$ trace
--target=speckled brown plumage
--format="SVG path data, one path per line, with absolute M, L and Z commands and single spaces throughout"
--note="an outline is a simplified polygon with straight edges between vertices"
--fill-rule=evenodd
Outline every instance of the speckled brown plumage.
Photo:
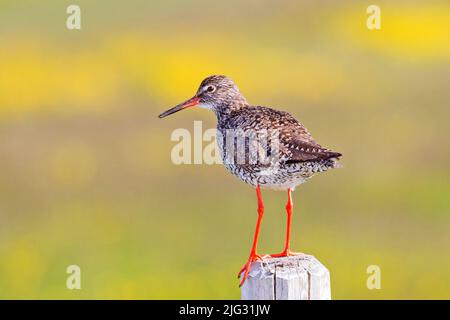
M 199 101 L 203 106 L 214 111 L 217 117 L 218 141 L 219 148 L 224 164 L 228 170 L 243 181 L 254 186 L 259 185 L 264 188 L 279 190 L 293 189 L 299 184 L 304 182 L 318 172 L 322 172 L 339 166 L 337 162 L 341 154 L 323 147 L 316 142 L 306 128 L 289 113 L 266 107 L 249 105 L 236 86 L 230 79 L 224 76 L 212 76 L 205 79 L 201 84 L 197 94 L 206 95 Z M 255 163 L 238 163 L 234 161 L 229 161 L 230 158 L 235 159 L 236 155 L 226 155 L 226 130 L 241 130 L 237 135 L 251 137 L 253 132 L 275 130 L 278 134 L 279 143 L 277 148 L 271 148 L 270 139 L 262 147 L 270 156 L 270 153 L 278 161 L 267 164 Z M 205 89 L 212 86 L 216 89 L 210 95 Z M 233 151 L 240 152 L 236 146 Z M 247 147 L 246 152 L 250 152 Z

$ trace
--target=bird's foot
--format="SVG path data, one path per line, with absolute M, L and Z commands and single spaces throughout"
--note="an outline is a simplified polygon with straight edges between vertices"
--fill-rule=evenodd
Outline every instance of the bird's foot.
M 273 258 L 283 257 L 287 257 L 292 256 L 304 254 L 300 252 L 295 252 L 288 250 L 290 249 L 285 249 L 283 252 L 275 254 L 270 254 L 269 256 Z
M 258 260 L 262 260 L 265 258 L 269 257 L 269 255 L 261 255 L 254 253 L 255 254 L 251 254 L 246 264 L 241 269 L 238 274 L 238 278 L 240 278 L 242 274 L 243 273 L 244 273 L 242 277 L 241 281 L 239 285 L 241 287 L 247 278 L 252 263 Z

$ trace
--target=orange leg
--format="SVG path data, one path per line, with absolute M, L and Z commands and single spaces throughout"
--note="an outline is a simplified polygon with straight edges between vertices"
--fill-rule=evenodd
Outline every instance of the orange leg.
M 272 254 L 269 256 L 274 257 L 284 257 L 288 256 L 302 254 L 290 251 L 290 237 L 291 225 L 292 211 L 293 205 L 291 193 L 291 189 L 289 187 L 288 192 L 288 201 L 286 205 L 287 221 L 286 240 L 285 247 L 283 251 L 283 252 L 276 254 Z
M 256 192 L 258 201 L 258 218 L 251 251 L 247 262 L 244 266 L 239 272 L 238 275 L 238 279 L 241 275 L 243 271 L 245 273 L 244 274 L 241 281 L 239 286 L 242 286 L 246 279 L 248 275 L 250 269 L 251 263 L 257 260 L 258 259 L 262 259 L 262 257 L 261 256 L 257 254 L 257 245 L 260 227 L 260 225 L 264 212 L 264 207 L 262 199 L 259 184 L 256 188 Z

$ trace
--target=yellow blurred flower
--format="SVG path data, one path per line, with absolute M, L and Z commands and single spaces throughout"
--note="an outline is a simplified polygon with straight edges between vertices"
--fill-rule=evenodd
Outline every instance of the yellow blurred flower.
M 11 246 L 11 247 L 2 258 L 3 270 L 5 276 L 4 279 L 7 279 L 7 284 L 9 288 L 9 294 L 22 293 L 32 293 L 38 285 L 43 276 L 45 267 L 36 247 L 31 244 L 28 239 L 26 240 L 17 239 L 15 244 Z
M 422 3 L 418 5 L 411 3 L 405 3 L 401 5 L 390 3 L 380 4 L 381 12 L 381 30 L 369 30 L 365 24 L 365 20 L 368 16 L 364 14 L 364 8 L 359 7 L 346 11 L 337 17 L 337 25 L 336 32 L 353 42 L 371 48 L 395 58 L 403 60 L 420 59 L 430 60 L 431 59 L 444 59 L 448 61 L 450 58 L 450 39 L 449 35 L 450 25 L 450 7 L 448 3 L 434 4 L 428 4 Z

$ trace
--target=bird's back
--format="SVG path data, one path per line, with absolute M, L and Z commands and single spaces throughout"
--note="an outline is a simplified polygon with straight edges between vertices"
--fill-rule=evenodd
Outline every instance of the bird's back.
M 306 128 L 289 113 L 262 106 L 248 106 L 232 112 L 223 119 L 219 119 L 218 126 L 219 133 L 218 142 L 225 165 L 231 172 L 246 182 L 253 185 L 259 184 L 270 188 L 283 190 L 288 187 L 292 188 L 310 178 L 314 173 L 325 171 L 331 168 L 337 167 L 337 160 L 341 154 L 322 147 L 312 137 Z M 244 137 L 245 144 L 239 144 L 235 139 L 231 152 L 226 146 L 226 138 L 231 132 L 237 137 Z M 263 151 L 265 157 L 265 163 L 259 162 L 261 153 L 256 154 L 255 150 Z M 242 162 L 236 161 L 239 157 L 245 160 Z

